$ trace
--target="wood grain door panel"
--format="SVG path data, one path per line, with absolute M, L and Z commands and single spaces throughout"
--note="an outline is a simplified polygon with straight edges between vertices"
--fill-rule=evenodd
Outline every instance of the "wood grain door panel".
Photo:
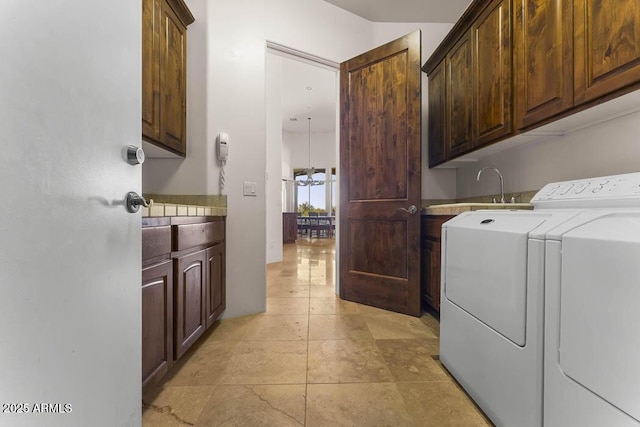
M 447 118 L 447 151 L 450 156 L 457 156 L 471 149 L 472 145 L 472 86 L 471 58 L 472 50 L 470 32 L 467 32 L 456 44 L 446 58 Z
M 511 108 L 512 92 L 511 87 L 512 77 L 511 20 L 511 0 L 496 0 L 491 2 L 472 27 L 473 40 L 472 44 L 474 48 L 472 61 L 473 67 L 474 102 L 473 135 L 473 146 L 482 146 L 499 138 L 512 133 Z
M 349 220 L 350 242 L 361 242 L 364 236 L 371 236 L 363 240 L 369 244 L 353 245 L 350 252 L 350 258 L 349 269 L 352 274 L 358 274 L 383 276 L 408 279 L 407 222 L 405 218 L 397 220 L 369 219 L 353 219 Z
M 424 240 L 422 248 L 423 252 L 422 256 L 425 279 L 425 291 L 424 295 L 427 303 L 438 312 L 440 307 L 440 279 L 438 275 L 440 272 L 440 243 L 428 240 Z
M 157 381 L 165 375 L 173 363 L 173 276 L 171 259 L 162 263 L 143 269 L 142 274 L 142 384 L 143 388 L 154 385 Z
M 340 294 L 342 298 L 413 315 L 420 315 L 419 215 L 409 215 L 399 209 L 413 205 L 420 206 L 421 113 L 420 32 L 415 32 L 341 64 L 341 140 L 340 153 L 341 179 L 340 218 L 341 222 L 340 245 Z
M 403 51 L 377 62 L 350 71 L 350 99 L 349 122 L 366 124 L 355 131 L 351 133 L 348 141 L 349 157 L 351 161 L 348 179 L 351 200 L 374 200 L 397 198 L 399 194 L 406 199 L 407 191 L 406 175 L 407 167 L 406 151 L 407 117 L 406 105 L 408 96 L 406 79 L 407 53 Z
M 203 250 L 180 257 L 175 260 L 175 347 L 175 360 L 181 357 L 186 351 L 204 332 L 206 325 L 205 312 L 206 284 L 205 280 L 206 270 L 206 251 Z
M 226 307 L 225 264 L 225 252 L 224 243 L 220 243 L 211 247 L 206 250 L 207 267 L 206 278 L 207 283 L 206 290 L 206 328 L 209 328 L 220 316 Z
M 163 9 L 163 42 L 161 84 L 163 91 L 161 102 L 161 135 L 163 143 L 180 154 L 186 154 L 186 29 L 169 6 L 165 5 Z
M 640 81 L 640 3 L 636 0 L 575 0 L 574 6 L 575 36 L 575 97 L 576 103 L 588 101 L 615 91 Z
M 160 75 L 161 29 L 161 22 L 162 0 L 143 0 L 142 5 L 142 135 L 147 138 L 157 141 L 160 139 Z
M 573 107 L 573 7 L 571 1 L 561 0 L 552 0 L 541 2 L 537 0 L 517 0 L 514 38 L 516 47 L 514 51 L 515 59 L 516 117 L 516 127 L 521 130 Z

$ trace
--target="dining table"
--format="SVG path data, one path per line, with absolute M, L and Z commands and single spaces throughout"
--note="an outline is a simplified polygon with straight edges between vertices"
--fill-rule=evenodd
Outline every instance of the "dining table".
M 326 231 L 326 237 L 333 237 L 334 233 L 335 220 L 335 216 L 324 215 L 312 216 L 303 216 L 301 215 L 297 217 L 298 231 L 300 235 L 308 233 L 311 238 L 313 230 L 315 230 L 318 237 L 321 237 L 320 231 Z

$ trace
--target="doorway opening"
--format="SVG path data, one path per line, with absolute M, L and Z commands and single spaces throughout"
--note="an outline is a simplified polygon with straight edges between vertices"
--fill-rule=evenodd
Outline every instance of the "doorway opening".
M 331 252 L 335 251 L 335 238 L 339 230 L 336 218 L 338 196 L 339 162 L 339 64 L 271 42 L 267 42 L 266 68 L 267 132 L 266 156 L 267 170 L 266 200 L 267 264 L 282 262 L 284 252 L 297 245 L 283 244 L 287 239 L 286 232 L 295 233 L 293 240 L 299 243 L 311 244 L 313 240 L 326 240 L 322 245 L 331 245 Z M 335 256 L 332 256 L 330 272 L 336 273 Z

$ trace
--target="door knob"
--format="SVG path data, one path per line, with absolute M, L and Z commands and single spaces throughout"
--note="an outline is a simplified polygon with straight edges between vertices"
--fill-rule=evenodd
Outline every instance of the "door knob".
M 408 213 L 412 215 L 416 214 L 418 210 L 416 206 L 414 205 L 410 205 L 408 209 L 402 208 L 400 208 L 398 209 Z
M 145 160 L 145 156 L 144 152 L 142 148 L 131 145 L 127 146 L 127 162 L 132 165 L 143 164 Z
M 143 197 L 134 192 L 129 192 L 126 197 L 125 203 L 127 210 L 131 213 L 135 213 L 139 210 L 140 206 L 148 208 L 153 205 L 153 200 L 151 199 L 147 202 Z

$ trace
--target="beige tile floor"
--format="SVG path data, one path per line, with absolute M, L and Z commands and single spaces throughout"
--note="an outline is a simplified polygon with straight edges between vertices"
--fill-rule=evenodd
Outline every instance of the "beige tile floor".
M 161 384 L 143 397 L 143 426 L 149 426 L 382 426 L 484 426 L 491 425 L 438 361 L 439 321 L 426 313 L 420 319 L 341 300 L 334 295 L 334 241 L 330 239 L 299 240 L 296 245 L 285 245 L 283 262 L 267 265 L 267 313 L 219 321 L 177 364 Z

